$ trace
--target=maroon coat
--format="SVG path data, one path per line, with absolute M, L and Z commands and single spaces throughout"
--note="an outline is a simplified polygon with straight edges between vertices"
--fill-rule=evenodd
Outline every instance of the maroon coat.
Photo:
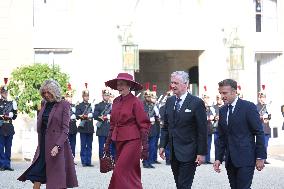
M 45 143 L 46 177 L 47 178 L 46 185 L 46 189 L 56 189 L 77 187 L 78 183 L 74 163 L 74 161 L 68 139 L 69 126 L 70 116 L 70 104 L 66 101 L 62 100 L 54 105 L 49 115 L 45 138 Z M 38 139 L 38 144 L 40 141 L 40 137 L 42 121 L 42 115 L 46 105 L 44 104 L 41 110 L 38 115 L 37 125 Z M 57 145 L 60 146 L 59 153 L 54 157 L 51 156 L 51 152 L 52 148 Z M 39 143 L 32 163 L 33 165 L 38 158 L 40 153 L 40 147 Z M 17 179 L 21 181 L 26 181 L 26 175 L 28 171 L 32 165 Z
M 110 122 L 110 131 L 112 134 L 111 140 L 116 141 L 126 141 L 135 139 L 139 139 L 141 137 L 141 133 L 143 132 L 148 134 L 151 125 L 148 116 L 144 110 L 144 106 L 141 100 L 140 100 L 131 93 L 124 97 L 120 96 L 116 98 L 113 102 L 111 115 Z

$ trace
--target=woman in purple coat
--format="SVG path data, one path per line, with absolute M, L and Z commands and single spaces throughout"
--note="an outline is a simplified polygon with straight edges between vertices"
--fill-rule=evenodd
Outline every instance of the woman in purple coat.
M 142 101 L 140 100 L 130 92 L 132 90 L 137 91 L 143 88 L 139 83 L 135 82 L 130 74 L 124 73 L 119 73 L 117 78 L 106 82 L 105 84 L 111 88 L 119 91 L 120 96 L 114 99 L 111 113 L 109 134 L 105 146 L 105 151 L 110 154 L 109 148 L 111 141 L 115 141 L 116 149 L 116 162 L 111 180 L 109 185 L 109 189 L 142 189 L 141 177 L 140 158 L 144 160 L 148 158 L 148 135 L 150 126 L 150 122 L 143 105 Z
M 40 88 L 40 93 L 43 98 L 42 107 L 38 115 L 37 123 L 38 141 L 38 145 L 32 164 L 17 180 L 24 181 L 29 180 L 34 183 L 33 189 L 39 189 L 42 184 L 46 184 L 46 189 L 57 189 L 77 187 L 78 183 L 75 170 L 73 157 L 69 143 L 68 138 L 70 115 L 70 104 L 66 101 L 61 99 L 60 86 L 55 80 L 46 80 Z

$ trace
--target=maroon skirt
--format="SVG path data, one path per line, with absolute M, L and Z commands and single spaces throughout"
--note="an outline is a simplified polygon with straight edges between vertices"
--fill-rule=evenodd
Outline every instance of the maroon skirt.
M 115 142 L 116 146 L 116 162 L 111 179 L 109 186 L 109 189 L 142 189 L 141 176 L 140 158 L 141 154 L 141 139 L 133 139 L 135 140 L 123 141 L 117 141 Z

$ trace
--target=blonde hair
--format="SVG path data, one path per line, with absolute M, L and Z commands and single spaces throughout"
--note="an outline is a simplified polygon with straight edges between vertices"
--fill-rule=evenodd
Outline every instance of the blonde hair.
M 40 88 L 40 94 L 42 97 L 42 98 L 46 100 L 43 94 L 43 92 L 46 92 L 47 91 L 52 94 L 54 101 L 58 102 L 61 101 L 62 98 L 61 93 L 61 88 L 58 82 L 54 80 L 50 79 L 46 80 L 45 80 Z

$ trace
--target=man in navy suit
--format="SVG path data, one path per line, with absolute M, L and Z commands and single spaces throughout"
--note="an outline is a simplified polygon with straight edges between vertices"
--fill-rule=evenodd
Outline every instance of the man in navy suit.
M 256 106 L 251 102 L 243 100 L 237 97 L 237 82 L 231 79 L 226 79 L 218 83 L 219 87 L 219 92 L 225 105 L 220 108 L 218 128 L 219 136 L 217 140 L 217 143 L 215 155 L 214 169 L 217 173 L 221 171 L 220 167 L 225 155 L 225 165 L 230 185 L 232 189 L 249 189 L 251 185 L 255 167 L 260 172 L 264 167 L 264 161 L 267 157 L 264 140 L 264 134 L 258 112 Z
M 171 166 L 177 189 L 190 189 L 193 181 L 197 165 L 201 165 L 205 160 L 205 156 L 207 153 L 207 119 L 205 106 L 203 100 L 188 93 L 189 78 L 188 73 L 181 71 L 176 71 L 171 74 L 171 86 L 172 90 L 175 95 L 168 98 L 165 105 L 164 121 L 164 125 L 161 130 L 160 147 L 159 153 L 162 159 L 165 159 L 164 152 L 165 152 L 165 148 L 169 143 L 170 153 L 170 158 Z

